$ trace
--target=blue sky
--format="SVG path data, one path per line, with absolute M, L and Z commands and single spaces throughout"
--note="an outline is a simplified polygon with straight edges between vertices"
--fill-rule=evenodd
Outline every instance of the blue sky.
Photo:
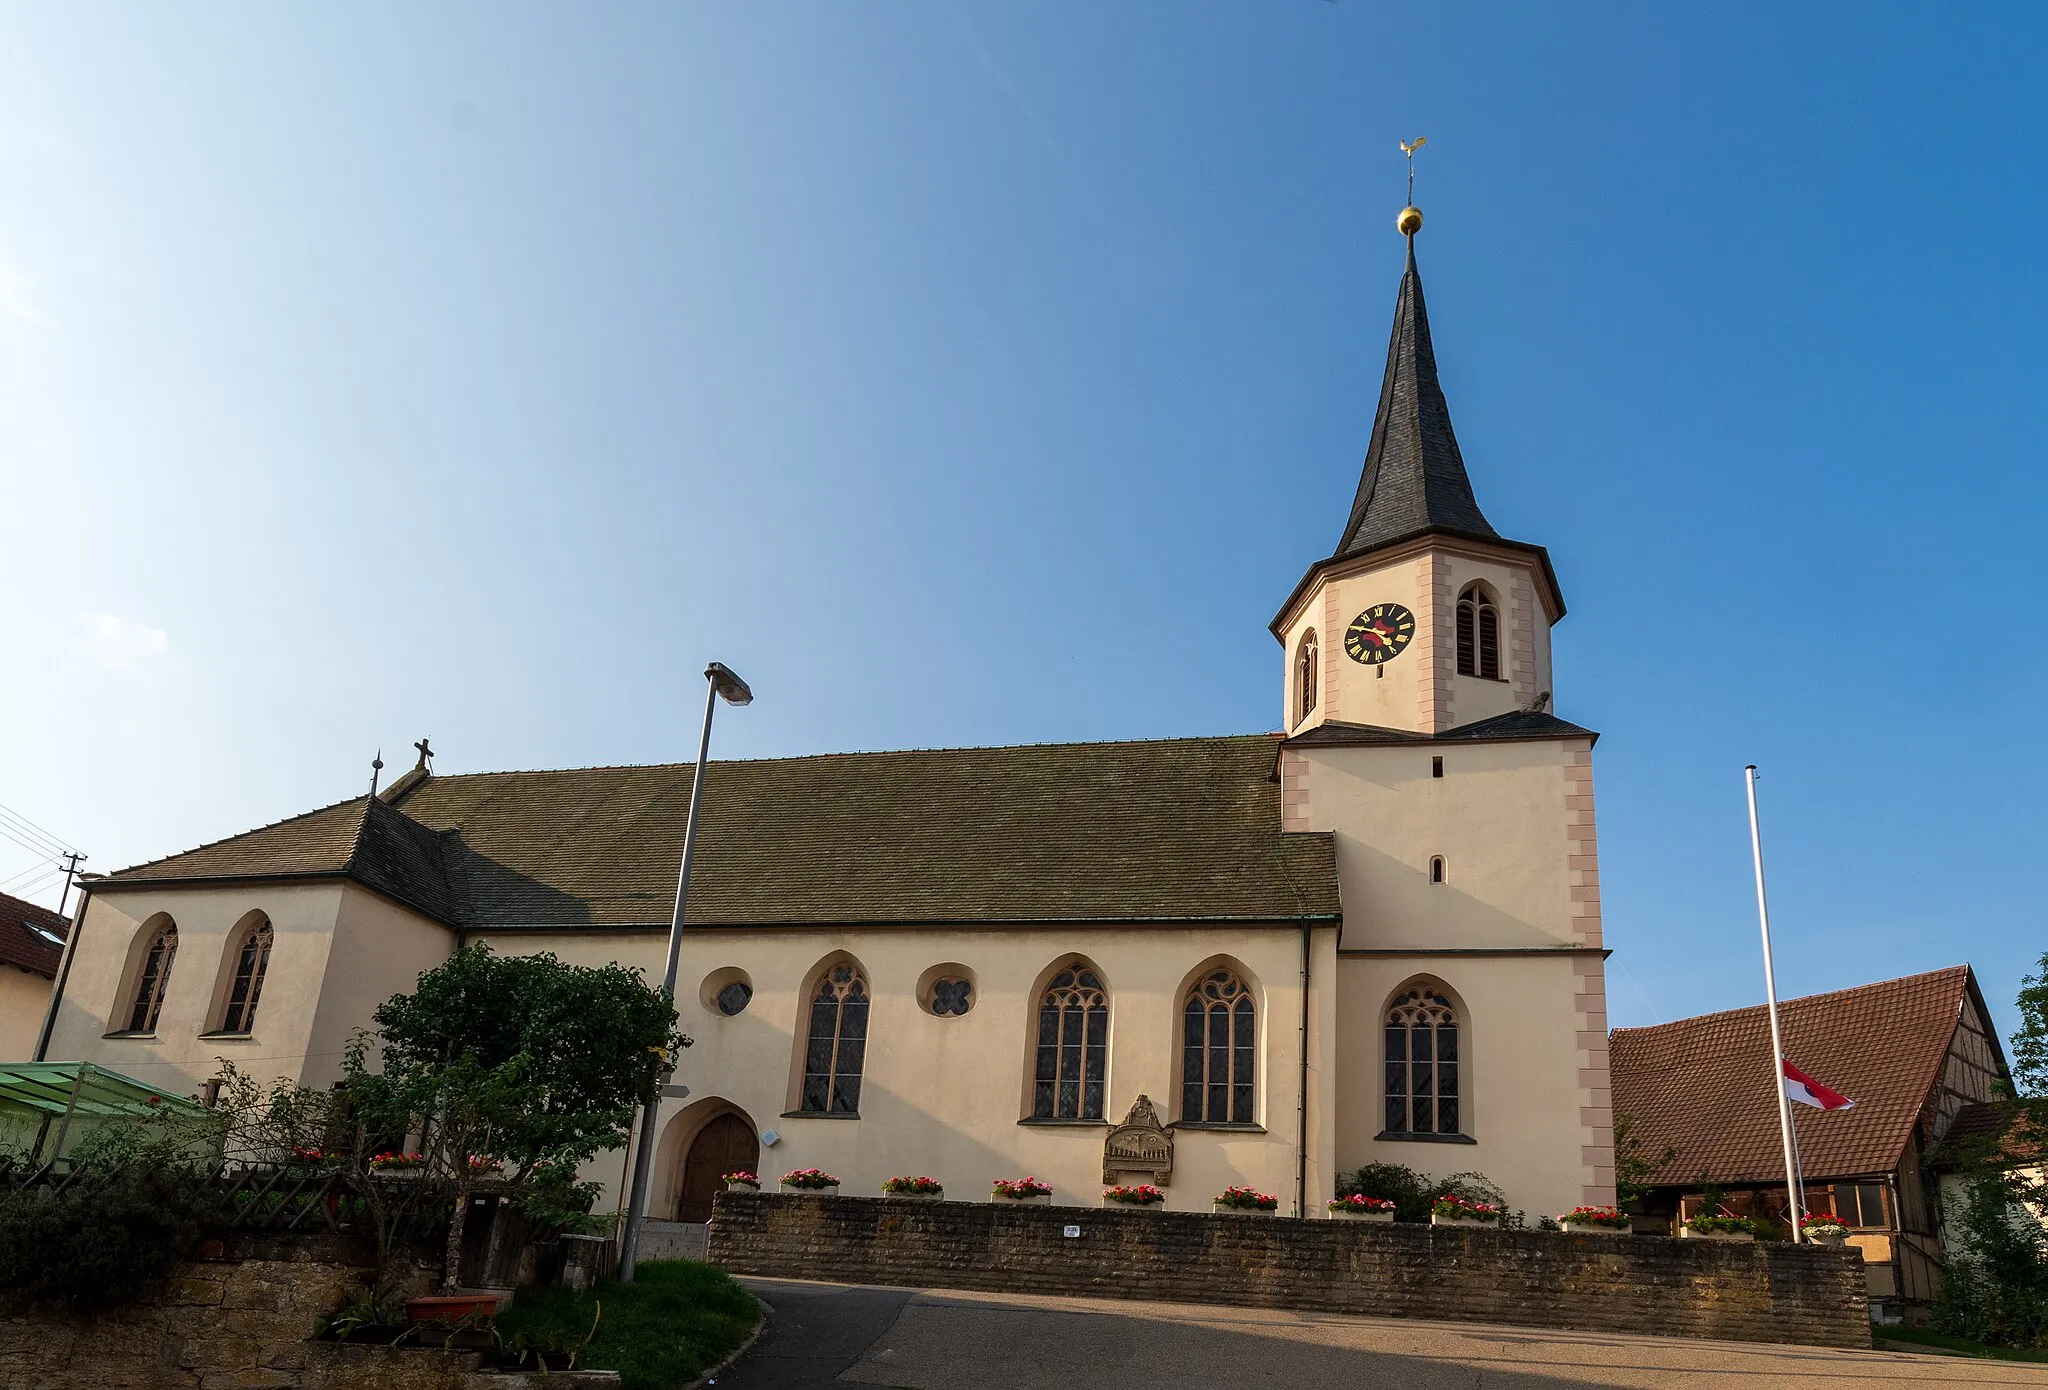
M 720 755 L 1223 733 L 1276 727 L 1282 657 L 1264 626 L 1305 566 L 1336 542 L 1367 438 L 1400 264 L 1401 138 L 1423 134 L 1421 255 L 1446 390 L 1482 505 L 1503 533 L 1550 546 L 1572 611 L 1557 631 L 1557 711 L 1604 733 L 1596 754 L 1614 1021 L 1642 1024 L 1760 996 L 1740 768 L 1761 763 L 1783 989 L 1800 994 L 1971 960 L 2008 1029 L 2012 992 L 2042 951 L 2044 645 L 2037 628 L 2048 366 L 2042 16 L 2024 7 L 1795 6 L 1388 6 L 1356 0 L 931 0 L 654 6 L 58 7 L 0 2 L 0 651 L 0 801 L 112 868 L 347 797 L 429 732 L 445 771 L 688 759 L 705 659 L 739 668 L 761 697 L 720 724 Z

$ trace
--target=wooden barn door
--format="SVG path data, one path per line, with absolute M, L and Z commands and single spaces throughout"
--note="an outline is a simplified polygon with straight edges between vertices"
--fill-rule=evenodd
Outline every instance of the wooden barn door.
M 698 1223 L 710 1220 L 713 1195 L 723 1187 L 723 1174 L 735 1171 L 755 1171 L 759 1158 L 759 1144 L 750 1124 L 741 1116 L 728 1113 L 712 1120 L 697 1133 L 686 1156 L 675 1220 Z

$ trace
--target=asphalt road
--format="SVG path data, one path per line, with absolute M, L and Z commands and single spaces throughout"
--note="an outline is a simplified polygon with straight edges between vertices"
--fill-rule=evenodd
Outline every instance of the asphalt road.
M 933 1390 L 1041 1390 L 1094 1384 L 1134 1390 L 1226 1384 L 1362 1390 L 1668 1390 L 1675 1379 L 1689 1390 L 1853 1390 L 1895 1386 L 2048 1387 L 2048 1364 L 1989 1362 L 1937 1356 L 1568 1332 L 1208 1306 L 858 1287 L 781 1280 L 745 1279 L 772 1310 L 768 1332 L 749 1357 L 718 1380 L 719 1390 L 843 1390 L 849 1383 Z

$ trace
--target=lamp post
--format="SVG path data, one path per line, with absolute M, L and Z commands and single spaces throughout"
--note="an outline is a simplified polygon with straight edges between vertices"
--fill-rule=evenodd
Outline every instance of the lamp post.
M 706 667 L 707 690 L 698 757 L 694 773 L 662 987 L 663 995 L 673 1004 L 690 879 L 713 717 L 718 698 L 740 707 L 752 702 L 753 694 L 747 684 L 725 665 L 714 661 Z M 621 1243 L 618 1272 L 619 1282 L 631 1282 L 636 1268 L 638 1239 L 645 1214 L 650 1166 L 654 1156 L 658 1115 L 662 1097 L 660 1087 L 644 1107 L 634 1159 L 628 1207 Z

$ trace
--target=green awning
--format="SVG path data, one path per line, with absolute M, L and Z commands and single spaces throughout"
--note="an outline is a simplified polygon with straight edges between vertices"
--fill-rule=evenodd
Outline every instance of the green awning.
M 166 1105 L 197 1115 L 205 1112 L 196 1103 L 120 1074 L 83 1062 L 47 1062 L 39 1063 L 0 1063 L 0 1102 L 13 1102 L 45 1113 L 105 1116 L 142 1116 L 159 1112 Z

